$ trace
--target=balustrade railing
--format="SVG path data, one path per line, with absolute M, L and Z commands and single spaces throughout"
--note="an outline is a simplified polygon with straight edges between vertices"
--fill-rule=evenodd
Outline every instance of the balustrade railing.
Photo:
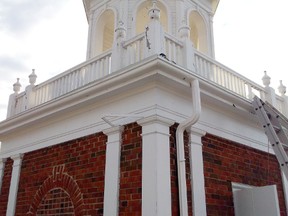
M 126 51 L 126 61 L 127 61 L 125 65 L 130 65 L 140 61 L 145 58 L 145 52 L 144 54 L 146 43 L 145 38 L 145 34 L 144 32 L 128 40 L 124 43 L 123 47 Z
M 176 38 L 169 34 L 165 33 L 165 52 L 166 56 L 169 60 L 178 64 L 181 65 L 183 64 L 182 60 L 183 52 L 183 46 L 181 41 L 180 41 Z
M 108 51 L 68 70 L 40 84 L 33 87 L 31 92 L 27 96 L 26 92 L 22 92 L 15 97 L 15 105 L 13 108 L 14 110 L 10 111 L 10 115 L 14 115 L 24 111 L 29 108 L 39 105 L 64 95 L 85 85 L 101 78 L 109 74 L 111 70 L 111 50 Z
M 47 102 L 62 96 L 87 84 L 108 75 L 111 71 L 111 60 L 112 50 L 108 50 L 108 51 L 77 66 L 44 82 L 40 85 L 32 86 L 32 90 L 28 92 L 23 92 L 19 94 L 15 93 L 15 99 L 10 108 L 10 116 L 21 112 L 27 109 Z M 194 58 L 195 72 L 208 81 L 216 83 L 221 87 L 230 91 L 239 96 L 251 100 L 256 95 L 265 100 L 267 93 L 266 87 L 263 87 L 250 80 L 211 58 L 195 50 Z M 142 33 L 124 42 L 122 47 L 124 52 L 123 60 L 125 60 L 121 67 L 124 67 L 139 62 L 147 57 L 147 43 L 145 33 Z M 163 39 L 164 53 L 169 60 L 185 67 L 182 60 L 184 55 L 184 43 L 175 37 L 165 33 Z M 282 111 L 284 106 L 284 101 L 283 97 L 276 95 L 274 107 L 275 106 Z
M 256 95 L 263 98 L 265 94 L 265 89 L 261 86 L 241 75 L 229 68 L 209 57 L 195 50 L 195 67 L 196 73 L 210 81 L 214 82 L 228 90 L 241 96 L 247 99 L 252 99 L 254 95 Z

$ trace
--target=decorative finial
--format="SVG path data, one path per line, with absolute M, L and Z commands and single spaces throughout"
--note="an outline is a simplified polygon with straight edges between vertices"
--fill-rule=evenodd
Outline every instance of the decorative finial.
M 36 82 L 37 75 L 35 73 L 35 69 L 32 69 L 32 72 L 29 76 L 29 82 L 33 87 Z
M 286 92 L 286 86 L 283 85 L 282 80 L 280 80 L 280 84 L 278 88 L 278 90 L 282 97 L 283 96 L 284 96 Z
M 153 4 L 151 9 L 149 10 L 148 14 L 150 18 L 150 19 L 154 19 L 159 20 L 160 18 L 160 9 L 157 7 L 156 2 L 157 4 L 157 0 L 152 0 L 152 4 Z
M 263 84 L 265 87 L 269 87 L 271 78 L 268 76 L 266 71 L 264 71 L 264 75 L 262 79 L 263 83 Z
M 20 78 L 17 78 L 17 82 L 13 84 L 13 91 L 17 94 L 20 90 L 21 86 L 20 81 L 19 83 Z

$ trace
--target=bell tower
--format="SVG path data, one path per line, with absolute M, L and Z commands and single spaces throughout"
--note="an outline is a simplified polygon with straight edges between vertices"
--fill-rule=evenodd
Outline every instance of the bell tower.
M 219 0 L 152 0 L 119 0 L 115 1 L 103 0 L 83 0 L 87 18 L 89 25 L 89 29 L 87 49 L 87 60 L 99 55 L 113 48 L 113 44 L 117 42 L 116 30 L 120 28 L 125 31 L 125 37 L 122 41 L 129 41 L 145 32 L 146 28 L 151 20 L 151 16 L 149 16 L 149 10 L 156 6 L 160 13 L 159 21 L 163 30 L 164 34 L 168 34 L 180 40 L 183 33 L 183 27 L 189 29 L 188 36 L 193 45 L 194 49 L 210 57 L 214 58 L 213 26 L 213 17 L 217 7 Z M 168 54 L 167 43 L 163 54 Z M 127 57 L 121 58 L 127 60 Z

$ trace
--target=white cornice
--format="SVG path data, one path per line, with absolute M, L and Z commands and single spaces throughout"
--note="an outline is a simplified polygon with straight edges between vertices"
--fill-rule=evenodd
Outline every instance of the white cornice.
M 39 122 L 48 121 L 64 113 L 72 112 L 93 103 L 93 104 L 116 95 L 119 95 L 132 89 L 136 89 L 140 85 L 154 81 L 169 85 L 175 91 L 188 91 L 191 80 L 195 79 L 199 79 L 201 92 L 212 100 L 221 104 L 228 104 L 228 106 L 232 106 L 232 104 L 236 104 L 239 109 L 249 110 L 251 106 L 248 101 L 202 78 L 196 74 L 192 74 L 191 72 L 160 57 L 156 56 L 152 56 L 144 61 L 130 66 L 107 76 L 70 93 L 21 113 L 0 123 L 0 140 L 11 134 L 32 126 Z

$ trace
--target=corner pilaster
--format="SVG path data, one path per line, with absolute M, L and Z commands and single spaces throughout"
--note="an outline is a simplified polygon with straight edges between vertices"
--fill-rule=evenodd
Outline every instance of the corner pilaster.
M 13 161 L 12 177 L 11 178 L 9 194 L 7 208 L 6 216 L 14 216 L 15 214 L 17 199 L 18 189 L 20 176 L 22 161 L 24 155 L 22 154 L 19 154 L 11 156 L 11 158 Z
M 202 138 L 206 133 L 206 132 L 196 128 L 192 127 L 189 132 L 190 132 L 190 149 L 189 147 L 190 155 L 190 159 L 191 179 L 192 195 L 193 211 L 193 215 L 196 216 L 206 216 L 207 214 L 206 208 L 205 187 L 204 171 L 203 154 L 203 149 Z
M 118 127 L 113 127 L 103 131 L 103 133 L 107 135 L 108 139 L 106 146 L 106 157 L 105 170 L 104 201 L 104 216 L 118 215 L 119 197 L 119 191 L 120 163 L 121 149 L 123 126 L 116 126 Z
M 170 135 L 169 131 L 171 125 L 174 124 L 174 121 L 164 118 L 157 116 L 152 116 L 138 121 L 138 124 L 142 126 L 142 142 L 143 146 L 142 155 L 142 199 L 142 216 L 167 216 L 171 215 L 171 195 L 170 162 Z

